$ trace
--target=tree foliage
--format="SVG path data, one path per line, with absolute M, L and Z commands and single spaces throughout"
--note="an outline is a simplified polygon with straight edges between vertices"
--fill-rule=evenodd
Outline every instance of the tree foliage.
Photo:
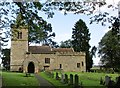
M 61 41 L 60 47 L 63 48 L 71 48 L 72 46 L 71 39 L 69 39 L 65 41 Z
M 114 10 L 118 9 L 118 6 L 114 4 L 107 4 L 106 1 L 107 0 L 98 0 L 100 1 L 96 0 L 81 0 L 81 1 L 79 0 L 75 2 L 75 1 L 68 0 L 66 1 L 62 0 L 64 1 L 54 2 L 48 1 L 45 5 L 43 9 L 43 11 L 51 12 L 54 13 L 53 10 L 54 8 L 54 10 L 58 10 L 64 12 L 65 15 L 69 13 L 70 12 L 72 12 L 74 14 L 79 14 L 90 15 L 88 16 L 92 15 L 90 19 L 90 24 L 94 23 L 92 22 L 101 23 L 102 27 L 103 25 L 104 27 L 107 22 L 109 23 L 112 23 L 116 18 L 115 16 L 111 15 L 110 15 L 108 11 L 101 11 L 100 9 L 104 7 L 106 5 L 108 9 L 112 9 Z M 97 13 L 95 12 L 98 11 Z M 52 17 L 54 16 L 49 16 Z M 114 1 L 112 2 L 114 3 Z
M 11 69 L 10 68 L 10 49 L 2 49 L 2 55 L 3 53 L 2 59 L 2 61 L 3 67 L 7 70 Z
M 27 34 L 29 34 L 28 38 L 29 36 L 28 40 L 30 43 L 34 43 L 33 42 L 37 43 L 41 43 L 45 45 L 50 44 L 52 45 L 52 41 L 53 42 L 51 38 L 54 37 L 55 37 L 55 33 L 53 32 L 52 31 L 52 27 L 50 23 L 48 23 L 41 18 L 41 20 L 36 20 L 38 19 L 34 20 L 36 19 L 31 20 L 31 22 L 27 23 L 26 22 L 22 17 L 22 15 L 23 14 L 19 13 L 14 24 L 14 25 L 16 28 L 20 26 L 28 26 L 28 29 L 29 33 Z M 34 23 L 32 23 L 33 20 Z
M 98 53 L 101 58 L 102 64 L 106 66 L 107 67 L 115 69 L 116 67 L 116 69 L 120 68 L 119 63 L 120 65 L 120 58 L 119 60 L 120 52 L 120 39 L 118 39 L 118 35 L 117 34 L 113 34 L 112 30 L 111 30 L 107 32 L 103 37 L 99 43 L 99 52 Z

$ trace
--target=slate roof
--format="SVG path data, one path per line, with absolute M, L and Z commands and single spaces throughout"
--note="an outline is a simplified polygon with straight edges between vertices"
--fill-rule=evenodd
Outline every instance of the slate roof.
M 52 53 L 51 50 L 52 49 L 48 46 L 29 46 L 28 51 L 32 53 L 33 54 L 48 53 Z
M 32 53 L 33 54 L 45 54 L 59 52 L 73 52 L 75 51 L 71 48 L 52 48 L 49 46 L 29 46 L 28 49 L 28 51 Z

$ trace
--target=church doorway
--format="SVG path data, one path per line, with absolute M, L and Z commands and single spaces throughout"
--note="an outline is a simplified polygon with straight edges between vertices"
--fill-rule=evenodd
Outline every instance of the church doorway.
M 33 62 L 30 62 L 28 65 L 28 73 L 34 73 L 35 71 L 35 67 Z

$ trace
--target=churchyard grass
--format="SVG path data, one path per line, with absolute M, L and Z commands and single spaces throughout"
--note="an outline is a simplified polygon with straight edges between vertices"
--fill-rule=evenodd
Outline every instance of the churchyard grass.
M 39 86 L 38 80 L 35 78 L 33 74 L 32 74 L 28 77 L 24 77 L 26 76 L 25 73 L 21 73 L 11 72 L 2 72 L 3 82 L 3 86 L 7 86 L 5 87 L 9 86 L 7 87 L 14 86 L 12 87 L 16 86 L 20 87 L 18 86 L 25 86 L 23 87 L 27 86 L 36 86 L 36 87 L 37 88 L 38 85 Z M 30 87 L 28 87 L 28 88 L 29 88 Z
M 79 78 L 79 81 L 83 83 L 81 84 L 86 87 L 83 88 L 87 88 L 89 86 L 93 87 L 91 88 L 98 86 L 102 86 L 102 88 L 104 88 L 104 86 L 102 85 L 100 85 L 100 78 L 102 77 L 103 81 L 104 80 L 106 75 L 110 76 L 112 80 L 116 81 L 115 80 L 115 78 L 118 77 L 118 74 L 114 74 L 102 73 L 93 73 L 83 72 L 85 73 L 79 72 L 64 72 L 69 75 L 72 74 L 74 74 L 72 75 L 78 74 Z
M 100 85 L 100 78 L 102 77 L 103 80 L 105 80 L 105 76 L 107 75 L 111 77 L 111 79 L 115 81 L 115 78 L 119 76 L 118 74 L 114 74 L 102 73 L 94 73 L 82 72 L 84 73 L 80 72 L 65 72 L 63 73 L 68 75 L 68 78 L 70 78 L 70 74 L 74 74 L 73 75 L 77 74 L 79 77 L 79 82 L 81 85 L 81 82 L 84 87 L 85 88 L 91 87 L 94 88 L 98 87 L 102 88 L 106 88 L 105 87 L 104 85 Z M 65 85 L 61 83 L 60 80 L 55 80 L 55 73 L 57 72 L 52 72 L 54 73 L 54 79 L 49 77 L 43 72 L 41 72 L 40 75 L 42 76 L 53 84 L 53 85 L 58 86 L 63 86 Z M 58 72 L 59 74 L 59 78 L 61 76 L 60 73 L 61 72 Z

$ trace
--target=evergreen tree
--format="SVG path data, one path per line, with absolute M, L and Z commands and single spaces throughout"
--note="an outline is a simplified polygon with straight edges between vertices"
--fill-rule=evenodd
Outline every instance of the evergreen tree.
M 89 71 L 90 71 L 90 67 L 91 69 L 93 62 L 91 57 L 90 59 L 90 51 L 89 53 L 90 45 L 89 46 L 90 35 L 89 30 L 86 25 L 84 21 L 83 23 L 83 20 L 79 19 L 81 20 L 77 21 L 73 29 L 71 30 L 73 30 L 72 35 L 72 40 L 73 38 L 72 43 L 72 45 L 74 49 L 74 51 L 78 52 L 82 51 L 80 52 L 85 52 L 86 56 L 86 70 Z

